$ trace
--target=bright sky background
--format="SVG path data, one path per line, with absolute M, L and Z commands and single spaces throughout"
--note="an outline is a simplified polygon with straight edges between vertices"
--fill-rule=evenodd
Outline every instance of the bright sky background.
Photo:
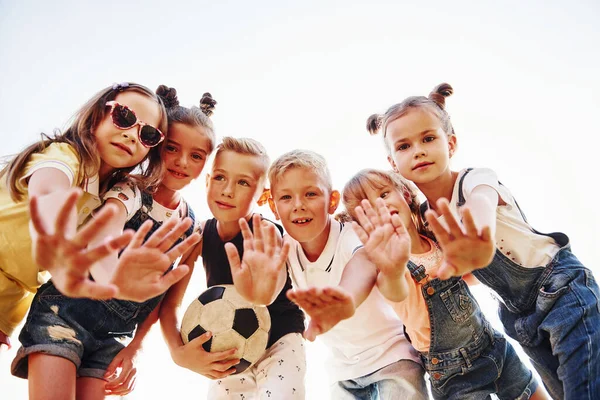
M 273 158 L 295 148 L 309 148 L 327 158 L 337 189 L 353 174 L 364 167 L 388 168 L 380 137 L 369 137 L 364 127 L 367 117 L 411 95 L 427 95 L 436 84 L 448 81 L 456 91 L 446 102 L 458 137 L 459 149 L 453 160 L 453 167 L 485 166 L 495 169 L 503 183 L 511 189 L 531 222 L 538 230 L 567 232 L 577 256 L 599 276 L 597 251 L 599 216 L 596 197 L 600 105 L 600 4 L 594 0 L 560 1 L 389 1 L 277 1 L 168 1 L 122 2 L 0 0 L 0 155 L 13 154 L 55 128 L 61 128 L 80 105 L 100 89 L 115 82 L 134 81 L 154 89 L 161 83 L 177 88 L 182 105 L 196 105 L 203 92 L 210 91 L 218 102 L 214 121 L 218 135 L 250 136 L 264 143 Z M 206 379 L 174 365 L 157 329 L 153 329 L 140 359 L 137 388 L 127 399 L 184 397 L 204 398 Z M 318 344 L 308 347 L 307 399 L 322 399 L 327 390 L 321 348 Z M 16 348 L 0 358 L 0 378 L 4 399 L 26 399 L 27 383 L 8 374 Z M 201 217 L 207 217 L 203 176 L 185 194 Z M 187 303 L 204 288 L 203 271 L 200 265 L 188 291 Z M 475 290 L 489 318 L 493 320 L 496 307 L 485 290 Z

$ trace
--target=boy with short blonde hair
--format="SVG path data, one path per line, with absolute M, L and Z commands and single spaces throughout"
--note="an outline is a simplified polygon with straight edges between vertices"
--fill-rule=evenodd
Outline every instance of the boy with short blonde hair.
M 385 280 L 381 280 L 381 286 L 371 289 L 376 282 L 380 283 L 378 269 L 367 258 L 360 241 L 349 224 L 345 225 L 335 220 L 332 216 L 340 200 L 340 193 L 332 189 L 331 177 L 324 158 L 316 153 L 306 150 L 294 150 L 279 157 L 271 166 L 268 173 L 271 187 L 270 206 L 277 219 L 280 219 L 288 235 L 285 241 L 289 243 L 288 268 L 294 287 L 301 289 L 312 287 L 334 296 L 340 293 L 330 286 L 354 287 L 359 289 L 347 291 L 357 294 L 353 301 L 360 305 L 353 316 L 337 325 L 322 336 L 323 340 L 333 352 L 329 362 L 329 371 L 332 382 L 332 397 L 336 399 L 375 398 L 379 395 L 387 399 L 403 398 L 418 399 L 427 398 L 423 369 L 417 354 L 403 334 L 403 325 L 381 293 L 386 292 L 386 297 L 393 297 L 393 290 L 385 287 Z M 313 319 L 304 335 L 311 341 L 321 329 Z M 308 312 L 318 313 L 319 305 L 315 303 Z M 294 301 L 294 292 L 287 294 Z

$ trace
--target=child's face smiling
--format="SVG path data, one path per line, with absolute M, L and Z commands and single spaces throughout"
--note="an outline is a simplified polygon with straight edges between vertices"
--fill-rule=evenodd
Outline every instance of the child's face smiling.
M 413 223 L 411 210 L 405 198 L 400 190 L 390 183 L 375 177 L 370 178 L 377 180 L 377 186 L 381 188 L 377 188 L 366 185 L 364 188 L 367 199 L 373 208 L 377 211 L 376 199 L 381 197 L 384 201 L 391 214 L 398 214 L 403 223 L 407 227 Z
M 332 192 L 323 181 L 322 177 L 308 168 L 299 167 L 288 170 L 274 182 L 271 194 L 274 204 L 270 203 L 274 213 L 281 221 L 287 233 L 294 239 L 301 243 L 307 243 L 328 237 L 329 233 L 326 229 L 329 221 L 329 215 L 335 211 L 339 197 L 338 192 Z
M 264 186 L 265 166 L 262 160 L 257 156 L 238 153 L 226 150 L 218 154 L 215 158 L 211 172 L 207 177 L 207 200 L 210 211 L 219 222 L 236 222 L 241 218 L 245 218 L 251 213 L 253 204 L 260 196 Z
M 390 163 L 403 177 L 418 184 L 429 183 L 446 173 L 450 173 L 449 161 L 456 145 L 456 136 L 448 136 L 444 131 L 438 117 L 426 108 L 420 107 L 412 109 L 401 117 L 394 120 L 387 125 L 387 131 L 386 140 L 391 150 L 391 155 L 387 157 Z
M 187 186 L 190 182 L 198 177 L 203 169 L 211 148 L 211 141 L 202 127 L 194 127 L 179 123 L 175 123 L 169 127 L 168 139 L 164 146 L 161 157 L 165 166 L 165 172 L 163 176 L 162 184 L 172 190 L 179 190 Z
M 107 113 L 103 120 L 94 129 L 93 133 L 96 139 L 96 143 L 102 163 L 113 169 L 132 167 L 140 163 L 146 156 L 150 149 L 141 144 L 138 137 L 138 130 L 140 126 L 136 125 L 129 129 L 123 130 L 118 128 L 113 124 L 111 115 Z M 131 91 L 127 91 L 117 95 L 115 101 L 133 110 L 139 120 L 155 127 L 159 126 L 161 115 L 159 106 L 153 99 L 138 93 Z

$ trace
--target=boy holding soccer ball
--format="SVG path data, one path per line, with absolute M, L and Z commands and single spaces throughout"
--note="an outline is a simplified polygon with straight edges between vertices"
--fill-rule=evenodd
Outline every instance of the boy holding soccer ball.
M 242 296 L 256 304 L 268 305 L 271 318 L 271 332 L 266 352 L 260 360 L 240 374 L 232 375 L 239 360 L 232 358 L 237 349 L 208 354 L 201 346 L 211 338 L 210 331 L 184 345 L 180 336 L 177 312 L 189 281 L 189 275 L 172 288 L 163 301 L 160 312 L 161 326 L 173 359 L 179 365 L 213 379 L 207 398 L 213 399 L 247 399 L 264 398 L 283 399 L 304 398 L 305 354 L 301 333 L 304 329 L 304 317 L 302 311 L 286 297 L 287 290 L 291 288 L 291 282 L 284 267 L 287 246 L 281 247 L 281 235 L 275 228 L 282 228 L 252 212 L 254 202 L 264 202 L 269 192 L 264 190 L 269 161 L 265 148 L 255 140 L 225 137 L 217 149 L 211 172 L 207 177 L 207 202 L 214 217 L 203 223 L 203 239 L 184 262 L 192 267 L 198 256 L 202 257 L 208 287 L 221 284 L 234 284 Z M 264 279 L 251 280 L 250 267 L 257 264 L 277 272 L 274 283 Z M 273 291 L 274 286 L 280 289 Z

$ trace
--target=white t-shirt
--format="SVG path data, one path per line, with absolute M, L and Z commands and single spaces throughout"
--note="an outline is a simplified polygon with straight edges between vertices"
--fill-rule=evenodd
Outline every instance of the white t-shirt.
M 485 168 L 475 168 L 468 173 L 463 182 L 463 194 L 466 201 L 477 186 L 485 185 L 493 188 L 506 204 L 496 206 L 496 247 L 509 259 L 521 266 L 530 268 L 547 265 L 557 253 L 560 248 L 552 238 L 547 236 L 536 234 L 522 216 L 511 193 L 504 185 L 500 185 L 496 174 L 493 170 Z M 456 205 L 459 199 L 459 183 L 466 170 L 461 170 L 454 186 L 450 207 L 453 213 L 458 216 L 458 209 Z
M 402 322 L 375 286 L 367 298 L 357 309 L 354 316 L 341 322 L 328 332 L 319 337 L 332 351 L 328 364 L 329 377 L 334 382 L 362 377 L 393 363 L 403 359 L 411 360 L 420 363 L 418 355 L 404 336 Z M 294 287 L 303 288 L 309 287 L 338 286 L 344 269 L 356 250 L 363 246 L 349 224 L 343 225 L 332 218 L 328 241 L 323 252 L 315 262 L 308 261 L 299 242 L 289 237 L 292 246 L 288 258 L 288 268 Z

